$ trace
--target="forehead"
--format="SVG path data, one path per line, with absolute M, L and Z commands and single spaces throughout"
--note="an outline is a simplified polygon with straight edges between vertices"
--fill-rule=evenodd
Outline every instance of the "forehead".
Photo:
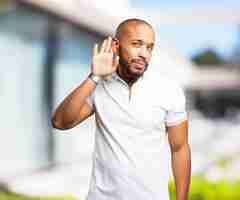
M 154 43 L 155 39 L 155 34 L 151 27 L 147 26 L 149 25 L 141 24 L 129 24 L 125 27 L 124 34 L 122 36 L 124 41 L 139 40 L 145 41 L 147 43 Z

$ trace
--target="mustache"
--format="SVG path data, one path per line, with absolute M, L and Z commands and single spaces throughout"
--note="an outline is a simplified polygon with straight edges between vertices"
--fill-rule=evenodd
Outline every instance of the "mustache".
M 129 66 L 129 64 L 133 62 L 137 62 L 144 63 L 144 68 L 145 66 L 144 71 L 144 72 L 148 69 L 149 63 L 142 59 L 132 59 L 130 63 L 128 62 L 120 56 L 119 60 L 119 64 L 123 66 Z
M 145 61 L 147 60 L 141 59 L 132 59 L 131 62 L 135 62 L 138 63 L 146 65 L 145 66 L 149 64 Z

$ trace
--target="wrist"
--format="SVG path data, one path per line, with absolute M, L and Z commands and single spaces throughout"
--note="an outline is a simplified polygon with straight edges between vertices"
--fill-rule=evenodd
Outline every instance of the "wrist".
M 98 84 L 99 82 L 102 78 L 100 76 L 96 75 L 92 72 L 88 75 L 88 78 L 92 80 L 95 84 Z

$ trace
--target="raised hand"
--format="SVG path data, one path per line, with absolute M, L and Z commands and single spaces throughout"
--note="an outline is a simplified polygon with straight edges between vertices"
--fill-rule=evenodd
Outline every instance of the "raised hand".
M 112 50 L 112 39 L 113 38 L 109 37 L 108 38 L 104 40 L 100 48 L 98 48 L 98 44 L 95 44 L 94 48 L 93 49 L 93 53 L 91 69 L 92 73 L 99 76 L 104 79 L 109 79 L 107 78 L 111 77 L 112 73 L 115 72 L 119 63 L 119 57 L 115 55 L 115 54 Z

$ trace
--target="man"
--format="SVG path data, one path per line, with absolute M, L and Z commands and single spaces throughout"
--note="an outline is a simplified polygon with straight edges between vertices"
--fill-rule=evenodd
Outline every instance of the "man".
M 96 44 L 94 48 L 90 75 L 59 105 L 54 114 L 52 120 L 53 127 L 63 130 L 73 128 L 90 116 L 95 114 L 96 123 L 95 144 L 91 182 L 87 199 L 92 200 L 169 200 L 168 190 L 170 150 L 171 154 L 172 170 L 174 177 L 176 188 L 177 200 L 187 200 L 190 180 L 191 163 L 187 129 L 187 117 L 185 109 L 185 98 L 182 89 L 172 82 L 158 76 L 158 81 L 150 83 L 144 79 L 155 43 L 155 34 L 151 25 L 141 19 L 128 19 L 120 24 L 116 30 L 115 39 L 110 37 L 104 40 L 100 47 Z

